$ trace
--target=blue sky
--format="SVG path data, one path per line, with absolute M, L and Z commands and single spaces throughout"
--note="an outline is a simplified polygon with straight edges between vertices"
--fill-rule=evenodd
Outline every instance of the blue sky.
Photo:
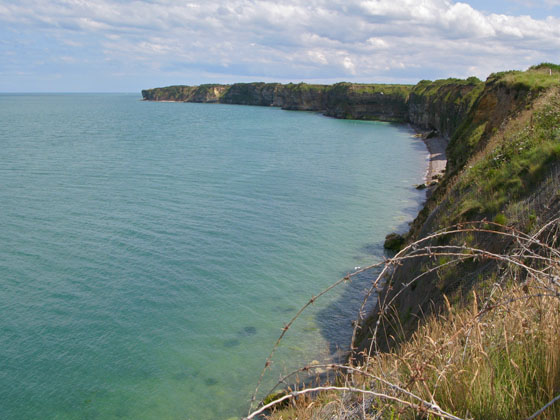
M 560 16 L 560 1 L 524 0 L 474 0 L 470 1 L 463 1 L 478 10 L 483 12 L 509 15 L 516 16 L 528 15 L 536 19 L 544 19 L 549 16 Z
M 245 81 L 315 82 L 332 83 L 337 81 L 414 83 L 421 79 L 477 76 L 484 79 L 490 72 L 511 69 L 523 69 L 543 61 L 560 62 L 560 0 L 475 0 L 460 2 L 448 0 L 191 0 L 24 0 L 12 1 L 0 0 L 0 92 L 137 92 L 141 89 L 172 84 L 227 83 Z

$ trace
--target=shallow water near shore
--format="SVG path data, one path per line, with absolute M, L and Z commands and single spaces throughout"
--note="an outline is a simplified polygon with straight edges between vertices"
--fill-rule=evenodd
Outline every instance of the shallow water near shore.
M 407 127 L 385 123 L 336 120 L 313 113 L 284 111 L 276 108 L 199 104 L 141 102 L 137 94 L 65 94 L 57 95 L 0 95 L 1 188 L 0 196 L 0 419 L 220 419 L 246 414 L 249 399 L 268 354 L 286 321 L 311 297 L 356 267 L 369 264 L 381 258 L 383 237 L 413 219 L 425 194 L 412 186 L 422 181 L 426 166 L 426 147 Z M 318 302 L 296 323 L 279 350 L 265 385 L 269 385 L 284 371 L 311 360 L 328 357 L 333 350 L 348 343 L 351 317 L 367 279 L 346 285 Z

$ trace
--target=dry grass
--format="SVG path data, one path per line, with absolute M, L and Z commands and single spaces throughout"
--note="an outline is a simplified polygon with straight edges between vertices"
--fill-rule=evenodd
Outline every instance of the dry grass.
M 484 293 L 472 291 L 468 297 L 453 305 L 446 299 L 443 311 L 425 318 L 412 337 L 390 352 L 376 352 L 373 345 L 359 366 L 344 365 L 306 366 L 301 372 L 328 368 L 341 374 L 333 384 L 311 389 L 292 390 L 277 401 L 288 405 L 274 412 L 268 411 L 268 419 L 416 419 L 420 418 L 485 419 L 527 419 L 543 409 L 538 418 L 560 419 L 560 400 L 553 401 L 560 393 L 560 258 L 557 248 L 559 220 L 553 220 L 532 237 L 511 229 L 497 229 L 496 225 L 465 225 L 437 233 L 406 248 L 393 259 L 385 262 L 386 267 L 396 266 L 403 259 L 429 255 L 439 262 L 443 256 L 446 266 L 457 259 L 462 263 L 466 255 L 470 258 L 492 258 L 500 262 L 501 273 Z M 473 247 L 433 246 L 434 237 L 461 234 L 470 230 L 514 238 L 517 245 L 506 254 L 494 254 Z M 400 316 L 393 316 L 392 300 L 387 300 L 380 309 L 380 324 L 393 322 L 392 329 L 398 332 Z M 402 286 L 410 287 L 413 281 Z
M 441 407 L 463 418 L 490 419 L 520 419 L 528 417 L 553 398 L 560 392 L 560 301 L 557 297 L 542 293 L 536 285 L 517 286 L 499 287 L 491 300 L 487 301 L 488 309 L 480 309 L 478 297 L 474 296 L 471 307 L 454 308 L 449 305 L 445 313 L 437 317 L 432 317 L 414 334 L 413 338 L 394 352 L 373 357 L 369 361 L 368 371 L 377 373 L 393 383 L 400 384 L 425 400 L 435 402 Z M 399 418 L 415 418 L 417 410 L 403 409 L 379 400 L 376 408 L 391 412 L 399 412 Z M 560 418 L 560 404 L 549 408 L 546 418 Z M 388 393 L 390 389 L 380 384 L 370 384 Z

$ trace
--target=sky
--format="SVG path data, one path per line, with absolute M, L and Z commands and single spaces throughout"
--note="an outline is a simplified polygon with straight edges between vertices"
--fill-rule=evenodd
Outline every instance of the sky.
M 0 0 L 0 92 L 138 92 L 142 89 L 175 84 L 227 83 L 257 81 L 333 83 L 341 81 L 380 83 L 415 83 L 423 79 L 476 76 L 484 80 L 492 72 L 513 69 L 523 69 L 542 62 L 560 63 L 560 0 L 345 0 Z

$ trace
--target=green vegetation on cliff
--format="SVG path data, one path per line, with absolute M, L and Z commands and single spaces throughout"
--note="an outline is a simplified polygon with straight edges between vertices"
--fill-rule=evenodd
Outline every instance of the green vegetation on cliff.
M 472 104 L 455 131 L 447 148 L 448 164 L 445 175 L 411 226 L 407 241 L 419 239 L 441 229 L 460 223 L 479 221 L 495 221 L 523 232 L 528 233 L 556 214 L 560 207 L 560 72 L 550 72 L 540 67 L 523 72 L 506 72 L 492 75 L 481 88 L 476 84 L 477 98 L 467 98 Z M 466 294 L 482 279 L 492 275 L 498 266 L 487 261 L 471 261 L 467 266 L 446 268 L 444 273 L 426 274 L 422 283 L 414 290 L 403 291 L 395 301 L 396 308 L 410 308 L 412 316 L 431 312 L 442 303 L 444 294 L 455 296 Z M 438 239 L 438 245 L 462 245 L 477 246 L 493 252 L 504 252 L 512 246 L 511 240 L 488 238 L 482 233 L 458 235 L 452 239 Z M 396 288 L 407 282 L 410 276 L 424 271 L 430 262 L 419 259 L 405 263 L 395 276 Z M 415 327 L 411 320 L 404 328 L 411 330 Z
M 491 150 L 487 151 L 479 160 L 475 160 L 460 179 L 458 186 L 463 192 L 462 196 L 476 207 L 481 214 L 493 217 L 499 212 L 510 214 L 509 206 L 532 193 L 548 173 L 560 160 L 560 104 L 558 96 L 552 94 L 535 107 L 534 111 L 524 117 L 529 119 L 520 121 L 512 127 L 508 127 L 496 138 Z
M 411 88 L 407 85 L 355 84 L 342 82 L 332 85 L 322 85 L 301 83 L 297 84 L 291 83 L 287 84 L 255 82 L 256 83 L 240 83 L 228 85 L 174 86 L 143 90 L 142 95 L 145 100 L 158 101 L 213 102 L 232 104 L 267 106 L 275 106 L 290 110 L 302 110 L 322 112 L 327 115 L 339 118 L 366 119 L 401 122 L 406 121 L 408 117 L 406 104 Z
M 456 79 L 448 79 L 432 81 L 425 80 L 420 82 L 413 88 L 408 101 L 409 113 L 409 121 L 426 128 L 435 129 L 447 138 L 451 137 L 468 113 L 485 86 L 479 79 L 472 77 L 466 80 Z

